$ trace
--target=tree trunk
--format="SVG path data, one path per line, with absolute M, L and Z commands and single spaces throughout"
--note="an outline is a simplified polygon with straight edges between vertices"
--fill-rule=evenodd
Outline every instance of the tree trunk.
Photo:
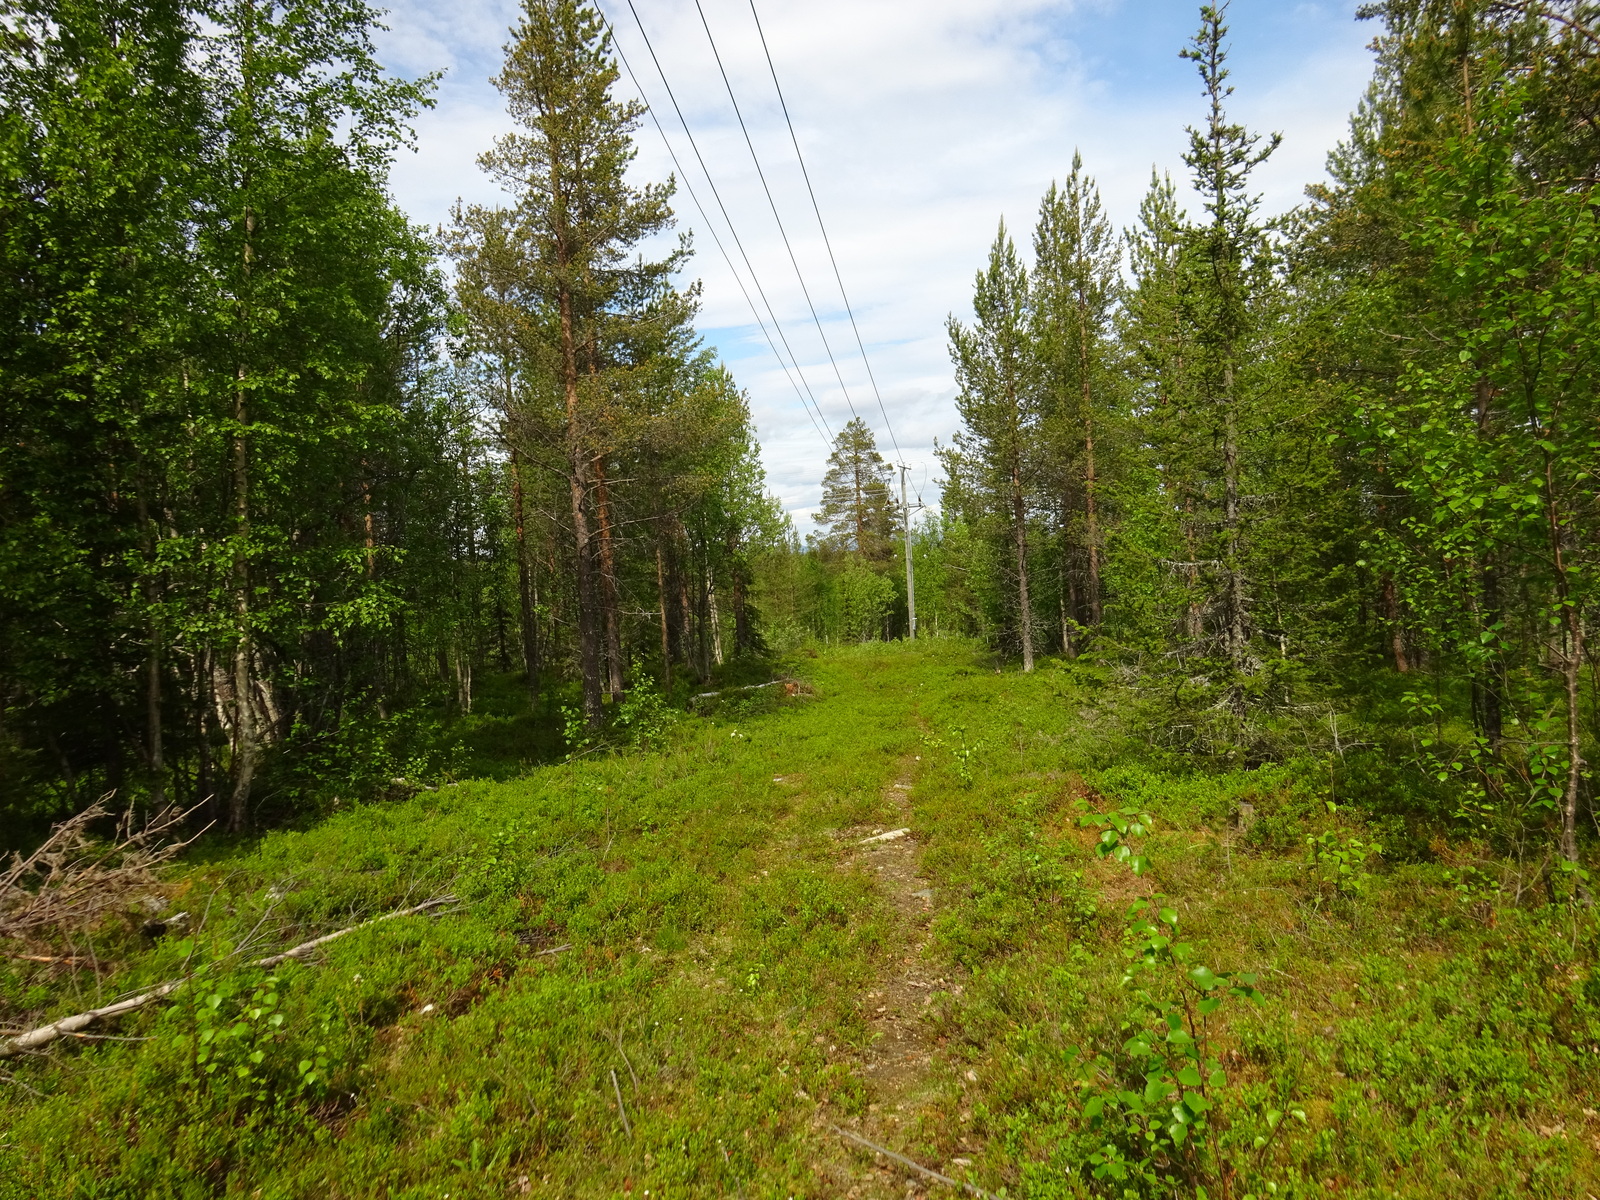
M 1067 612 L 1066 595 L 1066 573 L 1063 569 L 1058 595 L 1058 604 L 1063 656 L 1069 659 L 1076 658 L 1076 653 L 1071 634 L 1071 626 Z
M 672 658 L 669 632 L 668 597 L 659 529 L 655 551 L 658 593 L 659 619 L 662 661 L 663 665 L 663 691 L 670 694 L 672 682 Z
M 582 706 L 589 729 L 598 729 L 603 721 L 600 651 L 593 555 L 587 512 L 589 455 L 582 434 L 573 309 L 571 291 L 563 285 L 559 296 L 561 350 L 565 398 L 569 496 L 573 525 L 576 566 L 578 632 L 582 682 Z
M 682 555 L 677 557 L 676 565 L 679 630 L 679 654 L 686 665 L 694 666 L 698 677 L 703 679 L 693 658 L 693 627 L 694 611 L 690 604 L 688 588 L 688 580 L 690 565 L 688 561 L 690 554 L 686 529 L 679 523 L 679 531 L 682 535 Z
M 724 655 L 720 624 L 720 618 L 714 578 L 708 572 L 706 588 L 706 602 L 710 640 L 710 647 L 714 663 L 719 666 L 724 663 Z
M 236 543 L 233 566 L 235 636 L 232 687 L 233 693 L 231 771 L 231 790 L 227 828 L 233 833 L 242 833 L 248 824 L 249 799 L 258 752 L 252 695 L 254 685 L 252 676 L 253 652 L 249 561 L 247 543 L 250 526 L 248 448 L 244 430 L 247 414 L 244 388 L 245 368 L 241 365 L 237 370 L 234 412 L 235 430 L 232 449 L 235 532 Z
M 745 654 L 753 649 L 754 641 L 749 612 L 748 587 L 743 569 L 737 564 L 733 567 L 731 583 L 735 630 L 735 654 Z
M 1577 817 L 1585 765 L 1581 750 L 1582 729 L 1579 695 L 1579 679 L 1584 653 L 1584 632 L 1582 620 L 1569 604 L 1563 608 L 1564 646 L 1563 676 L 1566 705 L 1566 731 L 1568 762 L 1567 776 L 1562 805 L 1562 824 L 1560 852 L 1568 862 L 1578 861 L 1578 848 L 1576 836 Z
M 1089 624 L 1097 630 L 1102 622 L 1102 616 L 1096 462 L 1090 374 L 1089 332 L 1086 310 L 1081 298 L 1078 305 L 1082 419 L 1085 460 L 1085 500 L 1087 567 L 1086 584 Z
M 1406 650 L 1398 605 L 1395 583 L 1392 574 L 1386 573 L 1383 577 L 1381 596 L 1385 620 L 1389 627 L 1391 648 L 1396 671 L 1401 674 L 1410 673 L 1411 667 Z
M 695 613 L 697 630 L 698 670 L 702 680 L 710 678 L 711 673 L 711 663 L 709 638 L 710 612 L 710 586 L 707 571 L 702 561 L 697 572 L 697 603 Z
M 605 689 L 620 701 L 624 693 L 624 663 L 620 638 L 620 597 L 616 574 L 612 529 L 609 507 L 609 492 L 603 460 L 596 458 L 593 469 L 594 473 L 598 535 L 598 551 L 606 665 Z
M 165 793 L 162 697 L 161 631 L 156 609 L 159 593 L 156 575 L 158 531 L 151 519 L 146 496 L 147 479 L 141 460 L 137 490 L 137 504 L 140 523 L 148 538 L 146 549 L 148 564 L 142 587 L 147 613 L 147 649 L 145 669 L 145 698 L 147 741 L 147 764 L 151 778 L 151 804 L 156 809 L 162 808 Z
M 1031 605 L 1027 557 L 1026 512 L 1019 470 L 1013 465 L 1012 478 L 1012 497 L 1014 532 L 1018 576 L 1020 620 L 1019 624 L 1024 672 L 1031 672 L 1034 667 L 1034 654 Z
M 364 459 L 361 464 L 362 472 L 360 483 L 363 517 L 363 533 L 365 557 L 365 570 L 368 580 L 376 577 L 375 524 L 372 506 L 371 484 L 366 472 L 367 465 Z
M 1566 557 L 1568 531 L 1565 527 L 1557 496 L 1553 457 L 1547 449 L 1543 454 L 1548 536 L 1556 585 L 1556 598 L 1560 606 L 1563 647 L 1562 674 L 1565 694 L 1566 722 L 1567 777 L 1563 793 L 1560 853 L 1566 861 L 1576 863 L 1578 859 L 1576 828 L 1585 764 L 1582 754 L 1582 731 L 1579 686 L 1585 643 L 1582 615 L 1572 597 Z M 1589 889 L 1580 882 L 1578 892 L 1587 898 Z
M 212 787 L 212 775 L 210 711 L 215 702 L 212 687 L 212 669 L 209 657 L 210 649 L 202 649 L 193 659 L 195 710 L 195 735 L 198 749 L 195 773 L 195 789 L 190 803 L 206 805 L 206 817 L 213 821 L 218 818 Z
M 1198 567 L 1194 565 L 1197 561 L 1198 550 L 1195 529 L 1193 496 L 1185 486 L 1182 523 L 1188 563 L 1192 564 L 1185 568 L 1187 601 L 1185 606 L 1184 623 L 1185 636 L 1191 646 L 1198 646 L 1204 633 L 1201 606 L 1196 596 L 1198 581 Z
M 1491 642 L 1491 649 L 1483 670 L 1482 715 L 1485 735 L 1493 751 L 1498 752 L 1504 735 L 1503 692 L 1504 669 L 1503 658 L 1498 648 Z M 1484 568 L 1482 580 L 1484 611 L 1481 624 L 1486 633 L 1502 622 L 1499 593 L 1499 572 L 1490 560 Z
M 521 459 L 519 450 L 513 445 L 511 459 L 511 474 L 514 532 L 518 571 L 519 609 L 523 665 L 531 704 L 537 707 L 540 687 L 540 665 L 536 611 L 533 588 L 533 570 L 526 539 L 524 494 L 521 476 Z
M 1246 596 L 1240 555 L 1241 545 L 1239 478 L 1239 457 L 1234 369 L 1231 361 L 1224 366 L 1224 458 L 1225 492 L 1224 523 L 1226 542 L 1226 648 L 1231 667 L 1236 673 L 1243 673 L 1247 666 L 1248 633 Z

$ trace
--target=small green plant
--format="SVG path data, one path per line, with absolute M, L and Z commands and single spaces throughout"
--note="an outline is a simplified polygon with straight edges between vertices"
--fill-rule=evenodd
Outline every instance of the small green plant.
M 1148 868 L 1148 859 L 1127 842 L 1127 838 L 1141 838 L 1149 834 L 1153 827 L 1153 819 L 1149 813 L 1131 807 L 1102 813 L 1088 811 L 1078 819 L 1081 827 L 1102 829 L 1096 849 L 1098 854 L 1124 864 L 1138 877 Z M 1079 800 L 1079 809 L 1087 809 L 1087 802 Z
M 527 821 L 513 818 L 491 835 L 487 843 L 471 853 L 459 856 L 455 863 L 457 893 L 470 897 L 503 899 L 514 896 L 524 881 L 532 854 L 526 846 L 531 829 Z
M 952 727 L 951 734 L 960 747 L 952 750 L 956 770 L 965 787 L 971 788 L 975 781 L 972 765 L 973 761 L 982 750 L 984 745 L 980 742 L 968 743 L 967 730 L 963 727 Z
M 1352 831 L 1335 828 L 1316 835 L 1307 835 L 1308 863 L 1319 870 L 1341 895 L 1358 896 L 1366 891 L 1373 877 L 1368 865 L 1372 860 L 1382 855 L 1384 848 L 1381 843 L 1364 839 Z M 1340 806 L 1327 801 L 1328 812 L 1336 814 L 1340 811 Z
M 229 1107 L 265 1105 L 273 1101 L 276 1089 L 274 1047 L 283 1040 L 284 1013 L 280 1011 L 279 976 L 269 974 L 248 989 L 236 975 L 212 975 L 202 966 L 191 988 L 189 1005 L 193 1034 L 193 1064 L 212 1092 Z M 300 1072 L 302 1084 L 308 1087 L 322 1078 L 313 1068 Z
M 678 719 L 679 713 L 669 705 L 651 679 L 636 665 L 634 675 L 636 682 L 618 708 L 615 723 L 629 744 L 646 749 L 660 746 L 664 741 L 667 732 Z
M 563 738 L 569 757 L 574 757 L 589 750 L 599 743 L 599 738 L 589 727 L 580 705 L 562 704 L 559 709 L 562 719 Z
M 607 727 L 600 730 L 591 729 L 581 707 L 575 703 L 559 705 L 563 740 L 569 758 L 575 758 L 604 746 L 629 745 L 644 749 L 657 748 L 664 743 L 667 731 L 681 715 L 671 706 L 639 663 L 635 662 L 633 670 L 634 685 L 611 713 Z

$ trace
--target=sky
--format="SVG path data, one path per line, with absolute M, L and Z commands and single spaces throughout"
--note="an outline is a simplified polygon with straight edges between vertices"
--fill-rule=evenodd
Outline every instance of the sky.
M 1080 151 L 1116 225 L 1131 224 L 1154 169 L 1171 173 L 1194 212 L 1182 161 L 1186 126 L 1204 119 L 1196 68 L 1177 54 L 1199 25 L 1198 5 L 1184 0 L 754 0 L 871 372 L 869 380 L 762 50 L 750 0 L 699 0 L 666 0 L 601 0 L 636 80 L 624 73 L 617 90 L 651 102 L 692 188 L 739 269 L 737 278 L 682 185 L 674 206 L 697 251 L 681 282 L 704 285 L 698 330 L 749 396 L 770 489 L 808 533 L 832 434 L 855 414 L 868 421 L 886 458 L 908 463 L 911 488 L 936 505 L 939 471 L 933 451 L 959 428 L 945 320 L 970 320 L 972 284 L 1003 219 L 1026 257 L 1040 198 Z M 1373 25 L 1355 20 L 1356 0 L 1234 0 L 1228 13 L 1233 118 L 1284 141 L 1256 177 L 1266 213 L 1285 212 L 1319 178 L 1370 78 Z M 511 0 L 392 0 L 379 56 L 398 75 L 442 71 L 436 107 L 418 117 L 416 152 L 402 153 L 391 178 L 396 199 L 415 221 L 436 227 L 458 198 L 485 204 L 507 199 L 474 161 L 511 124 L 491 79 L 519 7 Z M 745 292 L 762 305 L 654 65 L 640 22 L 821 414 L 811 412 L 757 324 Z M 677 173 L 661 134 L 647 116 L 639 128 L 633 173 L 641 183 Z M 778 212 L 775 218 L 713 55 L 709 26 Z

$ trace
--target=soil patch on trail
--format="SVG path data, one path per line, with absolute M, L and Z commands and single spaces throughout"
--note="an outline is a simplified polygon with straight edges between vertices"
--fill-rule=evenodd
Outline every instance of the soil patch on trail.
M 894 916 L 896 952 L 862 1000 L 863 1013 L 871 1034 L 858 1066 L 870 1099 L 863 1117 L 843 1120 L 839 1124 L 880 1145 L 917 1159 L 908 1146 L 916 1142 L 924 1122 L 934 1122 L 949 1099 L 931 1069 L 936 1047 L 925 1017 L 937 992 L 962 990 L 952 979 L 953 969 L 927 960 L 936 895 L 929 880 L 921 874 L 918 863 L 920 844 L 912 828 L 911 791 L 914 786 L 908 762 L 884 793 L 894 815 L 890 825 L 855 828 L 844 834 L 848 848 L 842 865 L 870 874 Z M 946 1190 L 863 1148 L 846 1145 L 847 1156 L 857 1165 L 844 1196 L 852 1200 L 892 1195 L 902 1197 Z M 929 1168 L 947 1171 L 949 1163 L 927 1162 Z

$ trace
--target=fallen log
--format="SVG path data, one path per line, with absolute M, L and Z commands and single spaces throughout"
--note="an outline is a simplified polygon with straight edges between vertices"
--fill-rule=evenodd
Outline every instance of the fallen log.
M 190 981 L 193 975 L 160 984 L 136 995 L 103 1007 L 72 1015 L 0 1041 L 0 1059 L 6 1059 L 39 1048 L 65 1036 L 70 1036 L 98 1021 L 122 1015 L 172 995 Z M 260 968 L 269 968 L 290 960 L 302 959 L 316 949 L 350 933 L 390 919 L 419 914 L 457 901 L 455 896 L 444 896 L 409 908 L 388 913 L 300 944 L 284 952 L 257 960 L 249 965 Z

